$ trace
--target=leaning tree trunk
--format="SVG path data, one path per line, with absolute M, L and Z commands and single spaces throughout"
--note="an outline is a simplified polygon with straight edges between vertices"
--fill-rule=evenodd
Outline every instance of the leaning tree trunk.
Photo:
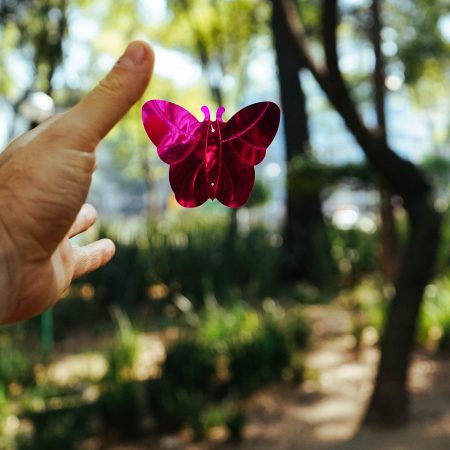
M 397 279 L 401 263 L 401 259 L 399 239 L 395 218 L 393 210 L 391 189 L 382 181 L 379 184 L 380 206 L 380 241 L 379 266 L 385 283 L 394 284 Z
M 386 281 L 396 281 L 396 294 L 390 305 L 387 324 L 381 343 L 381 357 L 374 389 L 365 419 L 365 423 L 399 424 L 406 421 L 410 412 L 407 385 L 407 374 L 416 333 L 416 325 L 424 288 L 431 276 L 439 240 L 439 216 L 431 205 L 430 187 L 421 195 L 410 199 L 405 197 L 409 223 L 409 238 L 401 266 L 398 251 L 398 239 L 392 210 L 390 189 L 382 184 L 380 188 L 382 225 L 381 230 L 381 269 Z M 385 114 L 385 86 L 384 63 L 381 48 L 381 0 L 373 0 L 371 5 L 372 19 L 372 39 L 375 57 L 374 80 L 374 94 L 378 125 L 382 132 L 383 144 L 387 142 Z
M 386 328 L 382 340 L 380 361 L 374 389 L 364 423 L 380 423 L 388 425 L 404 422 L 408 417 L 409 412 L 408 403 L 407 372 L 414 343 L 416 324 L 424 289 L 431 277 L 439 243 L 440 219 L 439 215 L 432 206 L 432 192 L 431 187 L 418 167 L 396 154 L 390 147 L 380 130 L 371 130 L 364 124 L 350 95 L 339 68 L 337 49 L 337 31 L 338 23 L 337 0 L 323 0 L 322 9 L 323 39 L 326 63 L 326 67 L 319 66 L 312 58 L 294 0 L 275 0 L 282 5 L 286 24 L 296 42 L 297 51 L 329 99 L 364 152 L 371 166 L 388 184 L 393 193 L 401 197 L 408 215 L 409 237 L 396 285 L 396 293 L 391 301 Z
M 410 229 L 408 241 L 396 287 L 396 294 L 390 305 L 387 323 L 381 342 L 381 355 L 374 389 L 365 418 L 365 423 L 401 424 L 408 420 L 409 412 L 409 398 L 407 386 L 407 374 L 416 333 L 416 325 L 424 289 L 432 275 L 439 239 L 440 217 L 431 204 L 429 196 L 422 196 L 411 201 L 408 206 L 409 222 Z
M 287 29 L 282 10 L 278 2 L 272 0 L 273 6 L 271 23 L 278 70 L 278 75 L 284 123 L 287 172 L 287 190 L 286 213 L 283 244 L 284 254 L 282 269 L 283 278 L 290 281 L 307 280 L 316 284 L 324 284 L 327 280 L 331 266 L 330 250 L 323 219 L 320 197 L 318 191 L 294 193 L 292 188 L 298 175 L 288 168 L 295 157 L 308 155 L 309 147 L 309 134 L 306 107 L 306 98 L 300 81 L 299 72 L 303 65 L 296 52 L 295 43 Z

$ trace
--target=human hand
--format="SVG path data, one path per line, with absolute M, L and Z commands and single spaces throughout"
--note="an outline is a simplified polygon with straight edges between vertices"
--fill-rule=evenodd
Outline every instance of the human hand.
M 53 117 L 34 129 L 14 140 L 0 156 L 0 323 L 8 323 L 30 318 L 53 306 L 74 279 L 99 268 L 111 259 L 115 250 L 114 244 L 109 239 L 103 239 L 82 247 L 73 246 L 69 239 L 86 230 L 96 221 L 96 211 L 91 205 L 83 205 L 86 198 L 95 166 L 95 149 L 98 143 L 142 95 L 152 74 L 154 59 L 153 51 L 147 44 L 137 41 L 130 44 L 125 52 L 105 79 L 75 106 L 67 112 Z

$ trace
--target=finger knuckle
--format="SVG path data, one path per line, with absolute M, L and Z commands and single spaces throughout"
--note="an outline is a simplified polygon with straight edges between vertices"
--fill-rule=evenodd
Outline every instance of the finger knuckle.
M 110 73 L 99 83 L 98 88 L 100 92 L 109 96 L 116 97 L 120 95 L 124 87 L 123 78 L 113 71 Z
M 134 103 L 129 93 L 129 87 L 126 83 L 125 78 L 118 68 L 117 68 L 111 72 L 99 83 L 98 88 L 102 95 L 106 95 L 110 99 L 114 101 L 126 102 L 130 106 Z
M 96 164 L 96 158 L 94 153 L 90 152 L 79 151 L 79 155 L 80 165 L 83 171 L 91 175 L 95 168 Z

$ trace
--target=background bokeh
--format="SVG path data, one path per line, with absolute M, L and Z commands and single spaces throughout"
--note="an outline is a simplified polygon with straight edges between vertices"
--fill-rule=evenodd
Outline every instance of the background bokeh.
M 106 267 L 75 282 L 53 310 L 27 322 L 0 328 L 0 449 L 300 449 L 447 449 L 450 441 L 450 215 L 448 211 L 450 167 L 450 17 L 448 0 L 341 0 L 339 23 L 334 20 L 335 1 L 219 0 L 0 0 L 0 148 L 50 115 L 70 108 L 104 76 L 132 39 L 150 41 L 156 53 L 155 73 L 146 93 L 97 148 L 98 165 L 88 200 L 99 210 L 99 224 L 78 239 L 81 244 L 105 235 L 117 242 L 117 254 Z M 177 102 L 201 119 L 200 106 L 226 106 L 225 120 L 251 102 L 273 100 L 282 108 L 282 125 L 263 162 L 256 168 L 257 180 L 248 205 L 233 211 L 214 201 L 192 210 L 180 208 L 169 187 L 167 166 L 160 161 L 141 124 L 140 109 L 144 101 L 156 98 Z

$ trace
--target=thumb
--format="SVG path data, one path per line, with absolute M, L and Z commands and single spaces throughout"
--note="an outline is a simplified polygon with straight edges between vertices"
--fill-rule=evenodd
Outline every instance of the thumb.
M 72 148 L 83 150 L 93 151 L 98 143 L 125 114 L 136 101 L 141 97 L 147 86 L 152 74 L 154 62 L 154 54 L 152 48 L 143 41 L 135 41 L 130 43 L 124 53 L 118 60 L 113 68 L 103 80 L 73 108 L 65 113 L 60 123 L 65 129 Z M 66 131 L 70 130 L 69 136 Z

